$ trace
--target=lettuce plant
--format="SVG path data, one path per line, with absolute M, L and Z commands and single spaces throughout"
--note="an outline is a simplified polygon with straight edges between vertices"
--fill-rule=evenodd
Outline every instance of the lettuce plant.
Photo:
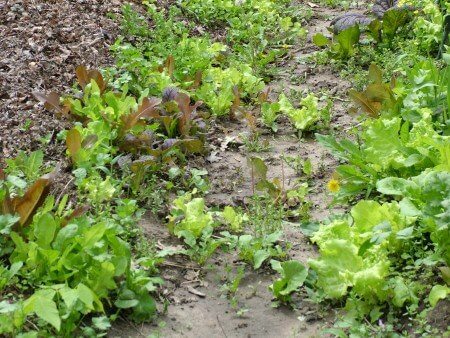
M 305 97 L 301 99 L 300 104 L 301 108 L 296 109 L 283 93 L 279 98 L 280 111 L 284 114 L 289 117 L 296 129 L 301 131 L 313 129 L 314 125 L 322 119 L 324 111 L 318 108 L 318 99 L 312 92 Z

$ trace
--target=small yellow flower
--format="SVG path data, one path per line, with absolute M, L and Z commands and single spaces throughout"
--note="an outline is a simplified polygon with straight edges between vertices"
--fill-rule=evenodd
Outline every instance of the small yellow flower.
M 334 178 L 332 178 L 327 184 L 327 186 L 328 190 L 334 193 L 337 193 L 340 189 L 340 185 L 338 180 Z

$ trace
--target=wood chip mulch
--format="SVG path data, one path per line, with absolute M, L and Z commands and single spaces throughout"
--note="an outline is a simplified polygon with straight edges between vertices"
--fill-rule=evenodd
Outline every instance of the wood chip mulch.
M 108 47 L 115 41 L 119 30 L 117 21 L 111 20 L 112 15 L 119 15 L 124 2 L 117 0 L 20 0 L 7 1 L 0 0 L 0 160 L 15 156 L 19 150 L 35 150 L 41 148 L 45 149 L 46 161 L 53 162 L 64 161 L 64 146 L 54 138 L 59 131 L 69 126 L 68 122 L 58 120 L 52 113 L 45 110 L 32 95 L 33 91 L 49 92 L 53 90 L 62 93 L 66 93 L 74 82 L 74 70 L 77 65 L 83 64 L 89 67 L 105 67 L 113 63 Z M 44 147 L 41 140 L 45 137 L 52 140 Z

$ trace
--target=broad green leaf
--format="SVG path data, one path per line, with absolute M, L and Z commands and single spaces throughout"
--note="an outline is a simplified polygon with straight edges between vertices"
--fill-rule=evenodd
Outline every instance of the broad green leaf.
M 358 254 L 358 248 L 347 240 L 335 239 L 326 242 L 322 244 L 320 249 L 321 255 L 317 260 L 311 260 L 309 263 L 312 269 L 317 273 L 318 277 L 317 285 L 324 290 L 325 294 L 330 298 L 339 298 L 345 295 L 349 287 L 353 286 L 353 279 L 355 273 L 363 269 L 363 259 Z
M 296 129 L 301 130 L 306 130 L 313 126 L 317 122 L 321 119 L 320 112 L 318 108 L 318 99 L 313 93 L 309 93 L 306 97 L 302 98 L 300 102 L 301 108 L 298 109 L 294 108 L 292 104 L 284 94 L 281 94 L 279 97 L 280 111 L 289 117 Z
M 61 319 L 56 304 L 53 300 L 54 294 L 55 296 L 55 291 L 48 289 L 46 290 L 40 290 L 36 292 L 29 298 L 25 301 L 23 309 L 25 314 L 35 313 L 38 317 L 50 324 L 59 332 L 61 324 Z
M 88 309 L 93 310 L 94 308 L 93 304 L 94 300 L 94 295 L 91 289 L 89 288 L 85 285 L 81 283 L 77 285 L 76 291 L 79 299 L 85 304 Z
M 82 148 L 82 136 L 78 130 L 79 129 L 73 128 L 67 133 L 66 140 L 66 146 L 68 150 L 68 152 L 73 162 L 76 163 L 78 158 L 78 153 Z
M 360 36 L 360 29 L 358 25 L 353 26 L 342 31 L 338 34 L 336 38 L 339 44 L 340 49 L 339 50 L 340 55 L 345 58 L 353 54 L 354 50 L 354 46 L 359 42 Z
M 19 261 L 12 264 L 11 265 L 9 270 L 7 274 L 7 278 L 10 279 L 16 275 L 22 267 L 24 263 L 20 261 Z
M 125 309 L 127 308 L 131 308 L 137 306 L 139 302 L 137 299 L 131 299 L 127 300 L 118 300 L 114 303 L 117 308 Z
M 420 215 L 422 213 L 421 212 L 409 198 L 403 198 L 399 203 L 400 209 L 403 215 L 411 217 L 415 217 Z
M 92 318 L 92 322 L 95 328 L 96 328 L 99 330 L 104 331 L 108 330 L 111 326 L 111 324 L 107 316 L 101 316 L 100 317 L 96 317 Z
M 262 180 L 266 180 L 267 178 L 267 173 L 268 169 L 266 165 L 262 159 L 258 157 L 252 157 L 247 160 L 249 164 L 252 169 L 253 174 L 258 178 Z
M 70 309 L 73 307 L 78 299 L 78 294 L 76 290 L 72 289 L 69 286 L 65 285 L 61 288 L 58 291 L 67 307 Z
M 290 299 L 290 294 L 297 290 L 305 281 L 308 275 L 308 269 L 304 265 L 299 262 L 294 260 L 283 262 L 279 262 L 272 260 L 271 262 L 272 268 L 278 272 L 282 277 L 278 279 L 269 287 L 277 298 L 285 302 Z
M 16 311 L 19 307 L 18 303 L 10 303 L 9 301 L 3 300 L 5 301 L 0 301 L 0 314 L 5 313 L 10 313 Z
M 429 297 L 429 301 L 431 306 L 434 307 L 441 300 L 445 299 L 449 294 L 450 296 L 450 288 L 446 286 L 442 285 L 435 285 L 430 292 Z
M 282 261 L 281 266 L 283 270 L 282 274 L 282 278 L 285 282 L 285 287 L 279 294 L 285 295 L 289 294 L 293 292 L 299 288 L 305 281 L 308 274 L 308 270 L 304 265 L 297 261 L 288 261 L 283 263 Z
M 382 25 L 383 38 L 390 40 L 394 38 L 396 33 L 399 28 L 405 25 L 410 18 L 409 14 L 409 10 L 405 9 L 392 9 L 385 12 L 383 16 Z
M 92 248 L 103 236 L 106 230 L 106 225 L 104 222 L 100 222 L 93 226 L 88 230 L 84 233 L 84 235 L 80 240 L 82 246 L 87 250 Z
M 255 270 L 260 268 L 263 262 L 270 257 L 270 252 L 267 250 L 257 250 L 254 255 L 254 265 L 253 267 Z
M 24 180 L 16 176 L 12 175 L 8 175 L 6 179 L 8 182 L 17 187 L 21 189 L 25 189 L 27 185 L 27 182 Z
M 413 194 L 417 193 L 419 187 L 415 183 L 410 180 L 408 180 L 396 177 L 390 177 L 377 181 L 377 189 L 380 193 L 388 195 L 401 195 L 403 196 L 408 194 L 409 192 Z
M 385 298 L 386 291 L 385 290 L 385 280 L 388 275 L 389 271 L 389 261 L 384 259 L 380 256 L 380 261 L 375 264 L 370 264 L 367 262 L 363 262 L 364 268 L 360 270 L 355 272 L 353 276 L 353 285 L 354 291 L 360 295 L 369 299 L 375 295 L 381 300 Z
M 374 63 L 372 63 L 369 67 L 369 81 L 373 83 L 380 84 L 384 83 L 383 82 L 383 78 L 381 69 Z
M 313 42 L 316 46 L 321 47 L 323 47 L 328 45 L 331 43 L 329 39 L 324 36 L 323 34 L 319 33 L 318 33 L 313 36 Z
M 153 297 L 148 293 L 143 293 L 139 295 L 138 296 L 138 303 L 137 305 L 133 307 L 133 313 L 132 318 L 138 321 L 148 320 L 148 319 L 153 317 L 156 313 L 157 310 L 156 303 Z
M 38 246 L 45 248 L 49 248 L 50 244 L 53 240 L 56 231 L 57 225 L 56 221 L 53 216 L 53 215 L 49 213 L 44 213 L 39 219 L 36 223 L 34 227 L 34 234 L 37 240 Z
M 396 233 L 396 238 L 404 240 L 409 239 L 413 237 L 414 227 L 412 226 L 401 230 Z
M 64 243 L 68 240 L 75 237 L 78 232 L 78 225 L 74 224 L 68 224 L 68 225 L 61 229 L 58 233 L 53 243 L 53 248 L 57 250 L 62 250 L 63 248 Z

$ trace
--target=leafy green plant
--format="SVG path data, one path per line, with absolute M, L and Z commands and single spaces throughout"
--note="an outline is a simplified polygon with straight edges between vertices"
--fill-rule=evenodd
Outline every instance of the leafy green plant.
M 412 19 L 411 8 L 408 6 L 399 6 L 398 1 L 382 0 L 377 0 L 372 9 L 372 13 L 376 18 L 357 13 L 347 13 L 334 19 L 331 24 L 333 28 L 334 35 L 332 40 L 325 37 L 321 32 L 314 35 L 313 41 L 317 46 L 322 47 L 328 46 L 330 56 L 337 59 L 347 59 L 354 55 L 361 36 L 361 32 L 364 30 L 368 31 L 373 40 L 378 44 L 384 43 L 390 46 L 397 35 L 398 30 L 405 26 Z
M 245 275 L 245 266 L 242 265 L 237 268 L 237 271 L 235 275 L 231 275 L 232 268 L 228 266 L 225 267 L 226 271 L 226 278 L 227 282 L 221 287 L 221 291 L 226 293 L 228 299 L 230 299 L 230 303 L 231 307 L 237 310 L 237 315 L 240 316 L 249 310 L 244 308 L 239 308 L 239 299 L 237 293 L 239 289 L 240 284 Z
M 449 234 L 450 214 L 448 207 L 450 200 L 449 188 L 450 184 L 450 175 L 448 171 L 439 172 L 437 171 L 425 171 L 420 175 L 408 180 L 395 177 L 386 178 L 377 182 L 377 189 L 381 194 L 403 197 L 399 203 L 402 213 L 408 216 L 417 217 L 422 228 L 422 231 L 430 233 L 431 240 L 435 243 L 438 252 L 448 266 L 450 266 L 450 241 Z
M 317 128 L 317 124 L 320 120 L 326 123 L 329 123 L 329 111 L 330 107 L 328 106 L 324 108 L 319 108 L 319 100 L 312 92 L 305 97 L 301 99 L 300 104 L 301 108 L 296 109 L 283 93 L 280 95 L 279 100 L 280 111 L 289 117 L 296 129 L 303 131 L 310 130 Z
M 86 207 L 71 209 L 67 206 L 67 195 L 57 205 L 54 197 L 48 195 L 48 188 L 55 174 L 40 177 L 25 190 L 24 194 L 10 198 L 6 175 L 2 174 L 0 186 L 1 212 L 0 218 L 2 247 L 0 254 L 3 262 L 1 266 L 0 292 L 8 294 L 8 299 L 1 302 L 0 331 L 14 335 L 24 331 L 29 322 L 33 323 L 34 333 L 51 332 L 61 335 L 66 335 L 76 331 L 87 314 L 105 314 L 110 307 L 133 310 L 132 316 L 138 320 L 146 320 L 156 314 L 156 304 L 149 292 L 153 292 L 162 283 L 161 279 L 147 275 L 145 271 L 131 266 L 131 253 L 129 245 L 120 238 L 123 231 L 121 218 L 103 215 L 98 218 L 86 214 Z M 94 324 L 101 332 L 109 327 L 107 317 L 102 317 L 103 326 L 94 316 Z M 14 287 L 21 291 L 28 290 L 23 297 L 15 293 L 7 293 Z M 35 157 L 31 156 L 25 161 L 30 161 Z
M 361 33 L 358 25 L 354 25 L 339 32 L 334 38 L 336 42 L 332 42 L 321 33 L 317 33 L 313 38 L 313 42 L 319 47 L 323 47 L 328 46 L 330 49 L 330 53 L 332 57 L 340 59 L 345 59 L 351 56 L 355 53 L 355 47 L 359 42 L 360 37 Z
M 291 294 L 295 292 L 302 286 L 306 279 L 308 275 L 308 269 L 299 262 L 294 260 L 289 261 L 281 262 L 275 260 L 271 260 L 272 269 L 276 271 L 280 274 L 280 278 L 278 279 L 271 285 L 269 287 L 275 297 L 280 301 L 284 303 L 288 303 L 291 299 Z
M 259 94 L 259 102 L 261 105 L 261 120 L 266 127 L 270 128 L 273 132 L 277 132 L 278 128 L 276 121 L 280 115 L 281 106 L 279 102 L 270 102 L 269 95 L 271 91 L 271 87 L 267 87 L 266 89 Z
M 288 15 L 285 13 L 296 13 L 288 1 L 280 1 L 275 3 L 267 0 L 259 1 L 250 0 L 237 4 L 230 0 L 223 1 L 213 0 L 201 1 L 196 0 L 192 1 L 182 1 L 182 6 L 193 17 L 209 26 L 227 26 L 226 40 L 233 48 L 239 59 L 262 71 L 267 64 L 273 61 L 275 57 L 285 53 L 281 45 L 291 43 L 305 37 L 306 31 L 301 26 L 299 18 Z
M 260 268 L 264 262 L 271 258 L 283 259 L 287 256 L 286 252 L 278 243 L 283 234 L 280 230 L 279 232 L 270 233 L 263 236 L 258 236 L 247 234 L 239 236 L 237 240 L 237 247 L 240 259 L 251 264 L 255 270 Z
M 127 93 L 127 88 L 120 94 L 107 90 L 105 82 L 99 71 L 89 70 L 81 66 L 77 70 L 78 81 L 83 90 L 83 99 L 66 98 L 62 107 L 58 99 L 38 93 L 34 94 L 49 107 L 52 102 L 51 108 L 56 111 L 63 111 L 79 120 L 84 121 L 83 125 L 79 124 L 65 134 L 68 155 L 76 166 L 88 169 L 94 164 L 103 166 L 112 163 L 114 157 L 120 150 L 132 153 L 135 159 L 131 165 L 133 171 L 138 172 L 143 166 L 157 166 L 173 156 L 172 150 L 176 147 L 181 149 L 185 153 L 197 153 L 203 151 L 203 139 L 202 134 L 205 127 L 204 119 L 196 110 L 203 102 L 197 102 L 191 105 L 189 96 L 172 88 L 166 88 L 162 95 L 164 99 L 143 96 L 138 100 Z
M 328 224 L 321 225 L 318 231 L 314 233 L 312 240 L 320 246 L 321 258 L 309 261 L 311 267 L 317 274 L 316 286 L 321 289 L 327 298 L 347 298 L 346 308 L 350 315 L 359 318 L 368 315 L 373 322 L 382 314 L 373 312 L 373 308 L 386 309 L 384 305 L 387 301 L 397 310 L 407 304 L 411 311 L 417 309 L 420 299 L 425 297 L 430 290 L 425 287 L 427 278 L 407 271 L 419 269 L 421 265 L 433 266 L 445 264 L 441 269 L 445 280 L 446 267 L 449 263 L 448 246 L 448 233 L 449 216 L 447 211 L 449 197 L 448 192 L 449 176 L 447 172 L 427 171 L 417 177 L 410 180 L 393 177 L 384 179 L 378 182 L 377 187 L 380 193 L 404 197 L 401 201 L 381 204 L 374 201 L 361 201 L 351 209 L 351 220 L 345 217 L 337 219 Z M 446 288 L 436 285 L 431 291 L 429 298 L 433 307 L 439 299 L 447 297 Z
M 214 214 L 206 210 L 204 198 L 193 198 L 193 192 L 183 195 L 174 200 L 168 220 L 168 226 L 171 232 L 179 238 L 183 238 L 184 242 L 189 248 L 186 252 L 189 256 L 200 264 L 204 264 L 206 261 L 223 242 L 212 237 L 213 232 L 218 223 L 214 218 Z
M 242 232 L 245 224 L 249 221 L 248 215 L 235 210 L 233 207 L 229 206 L 225 206 L 223 211 L 221 215 L 223 219 L 224 224 L 232 231 L 235 232 Z
M 282 157 L 288 166 L 295 170 L 298 176 L 305 175 L 309 178 L 313 173 L 313 169 L 311 160 L 309 158 L 305 159 L 300 156 L 289 156 L 283 155 Z
M 43 162 L 44 158 L 44 154 L 42 150 L 37 150 L 27 155 L 24 151 L 20 151 L 18 155 L 13 159 L 6 159 L 6 172 L 8 175 L 10 181 L 12 180 L 12 176 L 24 179 L 26 181 L 33 181 L 37 179 L 42 171 Z
M 349 96 L 355 103 L 360 108 L 371 117 L 378 117 L 381 110 L 389 110 L 395 113 L 397 104 L 398 102 L 393 91 L 395 84 L 395 79 L 393 78 L 390 84 L 383 83 L 383 76 L 382 72 L 375 64 L 371 64 L 369 68 L 369 72 L 368 76 L 371 82 L 365 89 L 363 92 L 359 92 L 353 89 L 349 91 Z
M 420 79 L 421 85 L 417 86 L 412 83 L 407 84 L 401 83 L 393 88 L 389 85 L 380 83 L 381 73 L 372 65 L 370 76 L 375 82 L 362 93 L 351 91 L 352 98 L 371 115 L 379 118 L 367 120 L 364 124 L 364 129 L 360 134 L 358 143 L 348 140 L 337 141 L 331 136 L 317 135 L 318 141 L 327 147 L 339 158 L 349 163 L 338 166 L 336 170 L 340 187 L 336 195 L 337 199 L 346 199 L 352 196 L 365 192 L 367 197 L 372 193 L 378 180 L 386 177 L 393 176 L 405 178 L 415 176 L 427 168 L 433 167 L 448 170 L 448 158 L 446 154 L 448 147 L 448 136 L 442 135 L 446 124 L 433 122 L 433 120 L 442 118 L 447 110 L 447 84 L 443 84 L 442 79 L 447 77 L 448 66 L 441 76 L 431 70 L 436 69 L 425 62 L 416 66 L 413 70 L 413 74 L 419 74 L 424 67 L 430 67 L 429 78 Z M 428 107 L 434 107 L 444 113 L 435 115 Z M 432 82 L 434 89 L 431 94 L 428 87 Z M 409 94 L 395 95 L 402 92 Z

